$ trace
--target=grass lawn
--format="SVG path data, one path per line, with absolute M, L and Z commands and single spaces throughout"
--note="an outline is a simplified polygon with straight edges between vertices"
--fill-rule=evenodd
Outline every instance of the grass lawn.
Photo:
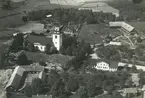
M 10 27 L 13 26 L 13 27 L 18 26 L 24 24 L 22 20 L 21 21 L 21 17 L 24 15 L 21 14 L 10 16 L 11 14 L 22 13 L 23 13 L 23 11 L 29 12 L 30 11 L 37 10 L 48 9 L 63 8 L 71 8 L 75 6 L 65 5 L 51 4 L 50 5 L 49 0 L 27 0 L 25 5 L 22 6 L 18 8 L 11 10 L 2 10 L 4 9 L 0 8 L 0 28 Z
M 89 43 L 92 44 L 98 44 L 102 43 L 102 41 L 106 38 L 104 37 L 110 34 L 114 37 L 121 35 L 122 33 L 120 30 L 116 29 L 108 28 L 110 27 L 103 25 L 105 24 L 92 24 L 88 25 L 84 25 L 80 31 L 79 38 L 79 40 L 84 40 Z
M 135 27 L 135 29 L 139 30 L 141 32 L 145 32 L 145 22 L 143 21 L 139 22 L 135 21 L 137 22 L 128 22 L 129 24 Z

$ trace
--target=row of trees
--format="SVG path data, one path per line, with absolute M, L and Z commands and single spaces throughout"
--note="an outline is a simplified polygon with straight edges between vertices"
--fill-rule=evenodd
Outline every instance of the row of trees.
M 144 56 L 145 58 L 144 54 L 144 50 L 145 46 L 141 44 L 135 49 L 136 50 L 131 49 L 127 46 L 102 46 L 97 49 L 96 52 L 100 58 L 112 60 L 119 61 L 125 59 L 129 60 L 130 61 L 135 59 L 137 60 L 144 61 Z
M 66 69 L 72 68 L 76 70 L 80 69 L 84 63 L 84 61 L 88 59 L 90 54 L 92 53 L 92 50 L 90 44 L 85 42 L 86 41 L 81 40 L 83 41 L 78 41 L 76 36 L 66 36 L 66 34 L 63 38 L 63 42 L 62 46 L 59 51 L 59 53 L 63 54 L 64 55 L 74 56 L 74 58 L 67 63 L 69 64 L 66 64 Z
M 58 74 L 56 71 L 52 70 L 51 71 L 46 82 L 43 82 L 39 79 L 34 79 L 32 82 L 32 84 L 25 88 L 25 93 L 27 96 L 31 96 L 32 94 L 36 95 L 37 94 L 45 94 L 52 95 L 59 98 L 67 98 L 72 95 L 72 92 L 76 92 L 75 96 L 71 98 L 76 98 L 76 96 L 79 98 L 87 98 L 96 96 L 103 93 L 103 89 L 109 93 L 110 94 L 114 94 L 112 93 L 115 89 L 116 90 L 119 88 L 127 87 L 131 87 L 132 85 L 132 83 L 129 77 L 131 76 L 126 72 L 120 72 L 116 73 L 104 72 L 98 71 L 93 74 L 85 74 L 81 75 L 77 74 L 72 74 L 65 72 Z
M 90 24 L 97 23 L 102 22 L 100 23 L 107 21 L 113 21 L 115 20 L 115 16 L 110 13 L 97 12 L 93 12 L 90 10 L 86 10 L 70 9 L 62 9 L 58 8 L 60 9 L 47 10 L 43 10 L 33 11 L 27 14 L 29 15 L 27 17 L 31 20 L 38 21 L 42 20 L 46 18 L 46 15 L 51 14 L 52 14 L 53 17 L 51 17 L 47 20 L 54 21 L 56 21 L 54 22 L 59 21 L 61 25 L 62 24 L 64 25 L 70 23 L 68 22 L 73 22 L 77 24 L 83 23 L 87 22 L 85 23 Z

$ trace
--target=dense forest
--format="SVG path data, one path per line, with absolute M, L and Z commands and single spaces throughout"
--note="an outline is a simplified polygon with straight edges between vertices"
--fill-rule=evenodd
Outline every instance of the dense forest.
M 90 10 L 86 10 L 70 9 L 56 9 L 52 10 L 43 10 L 33 11 L 29 13 L 28 12 L 27 18 L 28 16 L 29 20 L 36 21 L 42 20 L 41 21 L 45 19 L 48 20 L 54 21 L 56 21 L 54 22 L 59 21 L 61 25 L 62 23 L 63 25 L 68 23 L 71 22 L 78 24 L 83 23 L 92 24 L 106 22 L 111 21 L 115 21 L 115 16 L 110 13 L 97 12 L 93 12 Z M 49 18 L 46 19 L 46 15 L 49 15 L 50 13 L 52 16 L 53 17 Z

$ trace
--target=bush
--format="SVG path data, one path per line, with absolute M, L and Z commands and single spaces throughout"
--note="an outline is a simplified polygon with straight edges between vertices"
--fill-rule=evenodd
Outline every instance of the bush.
M 21 54 L 20 56 L 19 54 L 17 61 L 15 62 L 19 65 L 27 65 L 28 63 L 28 59 L 26 55 L 25 54 Z
M 42 66 L 46 66 L 48 65 L 44 62 L 42 61 L 38 63 Z

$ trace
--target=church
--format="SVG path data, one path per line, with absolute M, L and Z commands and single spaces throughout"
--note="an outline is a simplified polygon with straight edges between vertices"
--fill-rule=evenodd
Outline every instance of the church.
M 27 36 L 26 40 L 29 42 L 34 44 L 34 48 L 35 46 L 39 51 L 44 52 L 46 49 L 46 45 L 49 44 L 54 45 L 54 46 L 57 50 L 58 52 L 59 50 L 62 45 L 62 36 L 61 27 L 54 27 L 54 28 L 50 37 L 46 36 L 42 36 L 34 35 L 31 34 Z

